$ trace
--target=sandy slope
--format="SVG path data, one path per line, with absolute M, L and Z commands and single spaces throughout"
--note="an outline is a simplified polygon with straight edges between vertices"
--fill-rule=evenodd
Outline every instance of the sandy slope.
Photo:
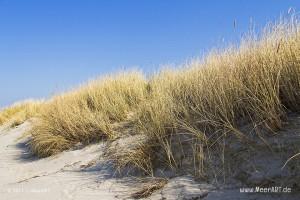
M 101 159 L 105 147 L 103 143 L 90 145 L 82 149 L 65 152 L 53 157 L 41 159 L 36 159 L 29 154 L 26 146 L 27 138 L 20 138 L 25 131 L 30 128 L 30 124 L 27 122 L 14 129 L 0 128 L 0 200 L 7 200 L 66 200 L 70 199 L 79 200 L 93 200 L 128 199 L 130 195 L 141 188 L 137 179 L 125 177 L 124 178 L 116 177 L 108 163 Z M 192 197 L 206 196 L 209 190 L 205 187 L 200 188 L 200 185 L 193 181 L 191 177 L 179 177 L 169 181 L 165 190 L 158 191 L 150 198 L 154 200 L 163 199 L 194 198 Z
M 64 200 L 69 199 L 100 199 L 116 199 L 116 196 L 127 189 L 124 184 L 118 183 L 117 179 L 113 178 L 112 173 L 105 165 L 101 165 L 100 161 L 103 145 L 99 144 L 89 146 L 83 149 L 66 152 L 54 157 L 37 160 L 29 157 L 26 147 L 26 141 L 18 139 L 24 131 L 30 127 L 28 122 L 15 129 L 9 130 L 2 130 L 0 133 L 0 199 L 60 199 Z M 89 165 L 94 164 L 98 160 L 95 167 L 86 169 Z
M 127 177 L 116 177 L 108 162 L 102 159 L 105 146 L 103 143 L 90 145 L 84 148 L 65 152 L 49 158 L 37 159 L 29 154 L 26 144 L 28 138 L 21 138 L 24 132 L 30 128 L 30 123 L 27 122 L 14 129 L 9 129 L 4 127 L 0 127 L 0 200 L 66 200 L 70 199 L 79 200 L 93 200 L 127 199 L 133 193 L 141 189 L 141 185 L 136 179 Z M 300 193 L 276 195 L 256 194 L 239 193 L 239 185 L 228 185 L 225 187 L 218 188 L 206 183 L 195 182 L 192 177 L 186 176 L 170 179 L 165 187 L 161 190 L 155 191 L 149 199 L 155 200 L 164 199 L 186 199 L 184 200 L 201 199 L 209 200 L 220 199 L 300 199 Z M 290 150 L 282 147 L 288 147 L 295 146 L 296 150 L 299 146 L 300 128 L 300 117 L 295 117 L 290 122 L 287 130 L 284 130 L 276 136 L 270 138 L 268 142 L 272 145 L 280 148 L 280 152 L 285 153 L 283 158 L 278 157 L 278 153 L 274 154 L 270 153 L 265 149 L 259 150 L 255 155 L 251 157 L 253 163 L 260 167 L 257 172 L 251 174 L 247 181 L 258 184 L 266 180 L 272 180 L 276 182 L 277 178 L 297 181 L 298 172 L 290 172 L 281 170 L 282 163 L 286 160 L 286 156 L 291 154 Z M 237 175 L 247 171 L 250 165 L 245 162 L 245 167 L 242 167 L 243 163 L 236 163 L 240 169 Z M 242 152 L 240 156 L 246 156 Z

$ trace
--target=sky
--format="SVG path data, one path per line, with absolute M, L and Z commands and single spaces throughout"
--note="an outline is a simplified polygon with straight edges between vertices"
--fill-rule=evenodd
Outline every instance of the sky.
M 259 29 L 264 26 L 267 22 L 276 20 L 291 7 L 298 11 L 300 7 L 300 1 L 296 0 L 229 0 L 225 1 L 205 0 L 102 0 L 0 0 L 0 108 L 20 100 L 32 98 L 45 98 L 65 90 L 73 88 L 86 81 L 94 78 L 126 69 L 139 69 L 148 74 L 155 72 L 165 65 L 175 66 L 202 55 L 224 43 L 237 42 L 241 36 L 247 32 L 252 22 Z

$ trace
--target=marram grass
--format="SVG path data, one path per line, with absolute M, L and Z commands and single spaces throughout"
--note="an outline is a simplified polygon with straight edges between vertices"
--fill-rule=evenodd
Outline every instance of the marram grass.
M 43 101 L 31 100 L 28 100 L 16 103 L 11 106 L 7 107 L 2 110 L 0 110 L 0 126 L 4 124 L 9 123 L 9 126 L 13 127 L 18 125 L 21 124 L 28 119 L 35 117 L 38 114 Z
M 114 77 L 106 77 L 98 80 L 92 81 L 78 89 L 62 95 L 56 96 L 45 104 L 37 121 L 31 131 L 32 137 L 31 145 L 34 152 L 41 157 L 49 156 L 67 149 L 79 143 L 86 144 L 97 141 L 101 139 L 113 139 L 116 135 L 113 129 L 113 124 L 126 120 L 127 116 L 138 107 L 145 97 L 145 93 L 146 81 L 140 72 L 132 71 L 134 72 L 121 73 Z
M 205 172 L 206 157 L 210 147 L 216 148 L 223 136 L 231 135 L 240 139 L 247 139 L 247 134 L 240 128 L 246 124 L 250 124 L 255 132 L 259 127 L 271 132 L 280 129 L 287 113 L 300 111 L 300 25 L 296 16 L 267 27 L 260 36 L 255 36 L 244 38 L 238 47 L 231 47 L 225 50 L 212 52 L 201 61 L 193 61 L 186 67 L 174 70 L 164 70 L 146 80 L 140 72 L 126 72 L 96 80 L 68 93 L 56 96 L 44 103 L 31 131 L 32 139 L 30 143 L 33 151 L 39 156 L 43 157 L 52 155 L 71 148 L 78 143 L 87 144 L 100 140 L 112 140 L 122 136 L 122 131 L 116 131 L 115 125 L 125 121 L 129 123 L 135 134 L 144 134 L 149 138 L 148 142 L 141 142 L 137 149 L 137 154 L 121 152 L 122 157 L 115 156 L 117 165 L 119 159 L 121 168 L 131 164 L 141 168 L 145 171 L 152 172 L 151 168 L 163 163 L 175 170 L 180 164 L 180 158 L 176 155 L 179 150 L 171 140 L 175 136 L 188 138 L 189 150 L 182 148 L 183 155 L 191 154 L 194 159 L 193 164 L 195 173 L 200 175 Z M 159 150 L 161 154 L 154 153 Z

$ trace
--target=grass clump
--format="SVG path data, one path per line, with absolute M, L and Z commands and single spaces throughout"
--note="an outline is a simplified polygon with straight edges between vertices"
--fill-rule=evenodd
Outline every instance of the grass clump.
M 29 100 L 21 102 L 17 103 L 16 103 L 9 107 L 5 108 L 4 109 L 0 111 L 0 125 L 2 125 L 8 123 L 10 127 L 14 127 L 19 125 L 26 121 L 26 120 L 36 116 L 38 114 L 43 101 Z
M 102 139 L 114 139 L 121 134 L 114 129 L 114 125 L 126 121 L 131 121 L 131 128 L 138 134 L 146 135 L 147 141 L 135 141 L 137 147 L 124 151 L 115 147 L 112 157 L 120 168 L 124 168 L 131 163 L 145 171 L 152 172 L 154 168 L 165 164 L 175 171 L 183 166 L 187 157 L 194 173 L 201 176 L 206 174 L 209 167 L 209 160 L 213 154 L 217 154 L 220 160 L 224 159 L 222 154 L 224 140 L 228 137 L 233 137 L 247 141 L 249 134 L 243 131 L 243 125 L 250 125 L 256 135 L 261 136 L 260 130 L 264 129 L 271 133 L 281 128 L 287 112 L 298 112 L 300 108 L 300 26 L 297 18 L 293 17 L 288 20 L 283 20 L 266 28 L 260 36 L 253 36 L 243 39 L 238 47 L 233 46 L 223 51 L 214 51 L 201 61 L 193 61 L 183 68 L 175 70 L 165 70 L 153 76 L 146 80 L 141 73 L 137 72 L 122 73 L 118 75 L 97 80 L 68 93 L 53 98 L 44 104 L 38 119 L 31 132 L 32 136 L 31 145 L 34 152 L 41 157 L 49 156 L 73 147 L 78 143 L 86 144 Z
M 147 99 L 139 108 L 137 119 L 139 121 L 138 126 L 143 133 L 151 136 L 161 148 L 165 155 L 163 159 L 173 169 L 178 168 L 185 157 L 191 157 L 194 173 L 201 175 L 209 166 L 204 166 L 209 156 L 209 151 L 220 147 L 227 136 L 232 135 L 240 139 L 247 139 L 247 134 L 242 132 L 243 125 L 250 124 L 258 135 L 261 128 L 271 131 L 276 131 L 282 127 L 282 122 L 287 112 L 299 112 L 300 93 L 300 27 L 296 18 L 290 20 L 282 21 L 267 28 L 260 37 L 250 37 L 243 40 L 239 47 L 232 47 L 220 52 L 212 52 L 202 62 L 196 61 L 189 64 L 187 68 L 170 71 L 163 71 L 150 80 L 151 90 Z M 183 147 L 182 137 L 186 141 L 187 145 Z M 177 136 L 178 142 L 173 141 Z
M 146 86 L 146 82 L 142 74 L 138 72 L 131 72 L 127 73 L 121 73 L 115 77 L 106 77 L 99 80 L 92 81 L 78 89 L 62 95 L 55 97 L 44 105 L 38 120 L 31 131 L 32 136 L 31 145 L 34 152 L 41 157 L 49 156 L 70 148 L 79 143 L 86 144 L 103 139 L 111 139 L 117 136 L 113 128 L 115 123 L 125 120 L 130 113 L 135 109 L 144 98 L 144 89 Z

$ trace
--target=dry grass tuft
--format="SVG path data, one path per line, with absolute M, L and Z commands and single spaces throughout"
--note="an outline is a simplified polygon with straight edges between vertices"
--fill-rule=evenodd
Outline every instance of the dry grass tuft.
M 245 38 L 241 43 L 240 47 L 233 47 L 221 52 L 214 52 L 209 55 L 201 62 L 196 61 L 189 64 L 188 68 L 163 71 L 150 80 L 149 93 L 146 101 L 142 103 L 138 110 L 137 115 L 138 126 L 143 133 L 150 136 L 162 150 L 165 154 L 164 160 L 173 169 L 177 169 L 181 161 L 176 154 L 182 152 L 183 156 L 189 156 L 193 159 L 191 163 L 196 174 L 203 174 L 203 170 L 210 168 L 207 165 L 210 154 L 221 146 L 225 137 L 233 135 L 240 139 L 247 139 L 248 134 L 241 132 L 241 127 L 246 124 L 251 124 L 255 133 L 260 134 L 259 129 L 263 128 L 272 132 L 280 129 L 287 112 L 299 112 L 300 98 L 300 24 L 293 16 L 290 20 L 284 20 L 267 28 L 260 37 L 253 37 Z M 190 147 L 196 146 L 200 147 L 190 150 L 174 148 L 175 144 L 171 142 L 173 137 L 181 133 L 190 134 Z M 153 154 L 151 160 L 155 160 L 156 155 Z M 219 157 L 222 158 L 222 152 L 219 152 Z
M 141 169 L 143 173 L 149 174 L 153 174 L 151 163 L 152 165 L 151 156 L 153 152 L 149 138 L 145 135 L 138 134 L 140 135 L 128 136 L 122 137 L 111 143 L 105 153 L 108 159 L 114 162 L 117 172 L 122 173 L 125 168 L 128 174 L 132 170 L 137 169 Z
M 0 111 L 0 125 L 2 125 L 9 122 L 9 126 L 12 127 L 18 126 L 28 119 L 33 118 L 31 117 L 36 117 L 39 112 L 41 106 L 43 102 L 44 101 L 30 100 L 29 100 L 17 103 Z
M 44 104 L 38 119 L 31 132 L 32 136 L 31 146 L 34 152 L 41 157 L 49 156 L 70 148 L 78 143 L 86 144 L 103 139 L 113 140 L 123 132 L 114 130 L 114 124 L 130 120 L 135 133 L 146 135 L 149 140 L 140 144 L 137 148 L 124 151 L 116 149 L 113 158 L 119 168 L 124 168 L 130 164 L 152 173 L 156 163 L 160 164 L 165 163 L 172 169 L 176 170 L 186 157 L 191 157 L 191 164 L 194 169 L 195 174 L 202 175 L 208 172 L 211 153 L 217 154 L 222 159 L 222 148 L 225 138 L 232 136 L 245 141 L 249 135 L 241 130 L 245 124 L 251 125 L 253 132 L 260 136 L 259 129 L 264 129 L 271 133 L 281 128 L 287 112 L 300 112 L 300 25 L 297 17 L 292 17 L 287 20 L 282 20 L 275 24 L 268 26 L 260 36 L 250 36 L 242 40 L 239 47 L 231 47 L 223 51 L 215 51 L 211 53 L 202 61 L 192 61 L 187 67 L 175 70 L 165 70 L 153 76 L 149 80 L 145 80 L 142 74 L 138 72 L 122 73 L 118 75 L 94 81 L 76 90 L 53 98 Z M 174 143 L 174 139 L 184 133 L 188 149 L 181 145 L 181 141 Z
M 32 138 L 31 145 L 33 151 L 38 155 L 42 157 L 49 156 L 62 151 L 68 149 L 78 143 L 88 144 L 103 139 L 112 139 L 116 137 L 116 133 L 113 129 L 113 124 L 125 120 L 130 112 L 135 109 L 144 98 L 144 89 L 146 86 L 146 81 L 141 73 L 133 71 L 129 73 L 121 73 L 114 77 L 106 77 L 99 80 L 92 81 L 79 89 L 53 98 L 43 106 L 39 119 L 31 131 Z
M 146 183 L 142 184 L 142 186 L 140 190 L 132 194 L 131 197 L 135 199 L 140 199 L 149 197 L 154 192 L 158 190 L 163 188 L 167 183 L 168 182 L 167 179 L 160 178 L 156 178 Z

